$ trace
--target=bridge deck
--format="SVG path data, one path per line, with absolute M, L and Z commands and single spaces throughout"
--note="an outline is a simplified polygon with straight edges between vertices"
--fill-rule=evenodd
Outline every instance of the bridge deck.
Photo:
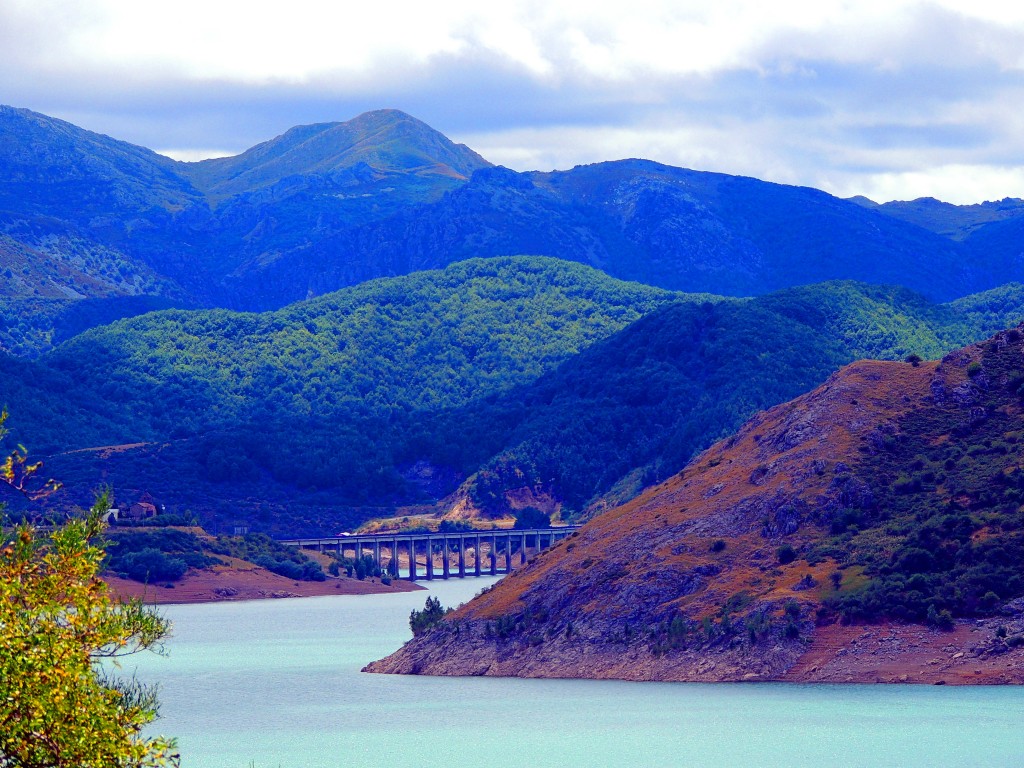
M 438 549 L 441 559 L 441 578 L 492 575 L 511 572 L 514 554 L 519 554 L 520 565 L 533 556 L 574 534 L 581 526 L 571 525 L 536 529 L 498 529 L 445 532 L 395 532 L 327 537 L 316 537 L 281 540 L 282 544 L 320 551 L 334 551 L 342 558 L 348 550 L 356 558 L 369 554 L 379 566 L 397 572 L 402 549 L 408 564 L 408 575 L 404 577 L 414 581 L 422 578 L 433 579 Z M 457 555 L 457 572 L 453 573 L 449 555 Z M 467 568 L 466 551 L 473 551 L 473 563 Z M 418 573 L 422 558 L 423 574 Z M 389 556 L 385 562 L 383 556 L 386 551 Z

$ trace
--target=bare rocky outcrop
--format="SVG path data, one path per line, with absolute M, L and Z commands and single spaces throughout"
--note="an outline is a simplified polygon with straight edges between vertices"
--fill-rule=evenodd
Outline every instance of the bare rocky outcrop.
M 765 639 L 762 647 L 755 648 L 745 641 L 722 640 L 711 646 L 658 650 L 649 636 L 627 637 L 619 626 L 572 625 L 553 637 L 538 629 L 509 639 L 496 636 L 493 622 L 460 623 L 443 626 L 407 646 L 408 650 L 368 665 L 363 671 L 382 673 L 475 676 L 508 676 L 534 678 L 595 678 L 640 681 L 740 681 L 777 679 L 792 667 L 805 650 L 803 642 L 775 637 Z

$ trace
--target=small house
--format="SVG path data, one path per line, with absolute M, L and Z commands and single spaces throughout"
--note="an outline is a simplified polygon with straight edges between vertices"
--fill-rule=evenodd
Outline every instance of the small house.
M 148 491 L 142 494 L 136 502 L 131 504 L 125 509 L 121 510 L 118 519 L 138 521 L 154 517 L 162 511 L 162 505 L 159 505 Z

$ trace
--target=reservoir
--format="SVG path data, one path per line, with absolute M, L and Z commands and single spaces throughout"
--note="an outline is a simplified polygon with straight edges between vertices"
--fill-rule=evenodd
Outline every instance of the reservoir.
M 445 605 L 457 606 L 496 578 L 432 581 L 431 592 L 273 600 L 170 606 L 160 609 L 175 623 L 166 658 L 147 654 L 125 660 L 122 672 L 160 685 L 161 717 L 153 731 L 178 737 L 184 768 L 331 768 L 343 766 L 399 766 L 403 768 L 488 768 L 499 766 L 646 768 L 650 766 L 813 767 L 1007 766 L 1024 764 L 1024 687 L 957 687 L 872 685 L 684 684 L 482 678 L 435 678 L 362 674 L 361 666 L 394 651 L 409 637 L 408 616 L 432 593 Z

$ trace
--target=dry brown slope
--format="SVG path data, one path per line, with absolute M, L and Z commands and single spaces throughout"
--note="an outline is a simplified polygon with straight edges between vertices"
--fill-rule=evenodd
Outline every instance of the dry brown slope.
M 328 577 L 325 581 L 296 581 L 274 573 L 247 561 L 221 556 L 225 563 L 205 570 L 191 569 L 179 582 L 172 584 L 146 584 L 109 574 L 103 576 L 116 600 L 139 599 L 148 604 L 174 604 L 317 596 L 375 594 L 417 590 L 422 588 L 408 581 L 396 579 L 386 586 L 378 579 L 365 579 Z
M 985 621 L 950 634 L 931 629 L 895 625 L 858 631 L 814 626 L 817 608 L 831 587 L 829 577 L 837 565 L 829 560 L 778 562 L 777 549 L 782 542 L 800 551 L 820 540 L 830 517 L 858 490 L 843 479 L 864 454 L 875 452 L 890 427 L 914 410 L 931 408 L 936 381 L 949 393 L 964 385 L 973 351 L 951 356 L 943 366 L 860 361 L 843 369 L 813 392 L 763 413 L 748 422 L 737 435 L 712 447 L 680 474 L 624 506 L 595 519 L 580 532 L 450 616 L 439 627 L 367 669 L 378 672 L 679 680 L 793 679 L 798 680 L 909 680 L 925 682 L 1021 681 L 1024 654 L 1020 647 L 975 661 L 996 629 Z M 846 570 L 844 586 L 858 579 L 857 569 Z

